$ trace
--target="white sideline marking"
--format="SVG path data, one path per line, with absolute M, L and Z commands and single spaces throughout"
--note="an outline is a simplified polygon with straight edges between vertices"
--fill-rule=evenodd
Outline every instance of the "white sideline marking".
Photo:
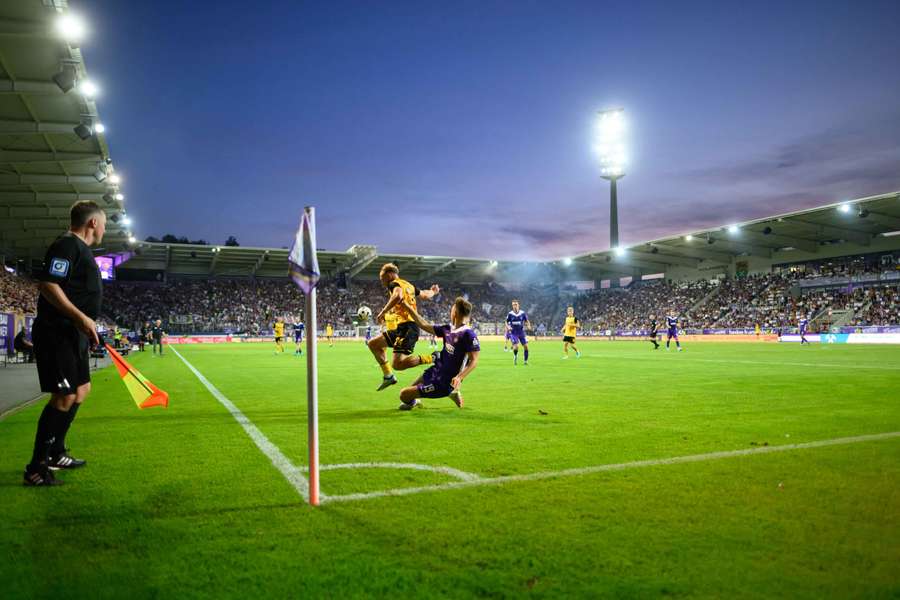
M 326 502 L 346 502 L 392 496 L 400 496 L 486 485 L 491 485 L 584 475 L 654 466 L 698 462 L 741 456 L 771 453 L 882 440 L 900 437 L 900 431 L 801 443 L 690 455 L 661 459 L 655 459 L 553 471 L 479 479 L 468 481 L 461 481 L 417 487 L 401 488 L 364 493 L 330 496 Z
M 235 405 L 216 388 L 171 345 L 171 349 L 194 374 L 209 391 L 229 412 L 243 428 L 263 454 L 265 454 L 291 485 L 301 496 L 305 501 L 309 502 L 309 489 L 307 480 L 303 475 L 303 470 L 293 465 L 277 446 L 271 443 L 268 439 Z M 325 495 L 320 493 L 320 499 L 325 500 Z
M 381 468 L 396 469 L 406 469 L 424 471 L 443 474 L 457 479 L 461 481 L 477 481 L 482 479 L 479 475 L 459 470 L 445 466 L 435 466 L 412 463 L 382 462 L 368 462 L 364 463 L 350 463 L 327 465 L 321 465 L 319 470 L 324 471 L 347 469 Z M 308 472 L 308 467 L 300 467 L 303 472 Z

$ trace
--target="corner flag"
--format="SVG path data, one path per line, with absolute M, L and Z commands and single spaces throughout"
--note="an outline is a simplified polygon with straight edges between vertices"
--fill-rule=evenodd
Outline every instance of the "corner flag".
M 296 234 L 288 257 L 290 276 L 305 294 L 309 295 L 318 282 L 320 275 L 316 252 L 314 214 L 313 207 L 307 207 L 304 211 L 298 230 Z M 310 330 L 315 333 L 315 328 Z
M 316 287 L 320 277 L 320 273 L 316 253 L 315 224 L 315 208 L 306 206 L 303 214 L 289 254 L 289 275 L 306 295 L 305 310 L 308 327 L 307 344 L 308 436 L 309 464 L 309 503 L 314 506 L 319 506 L 319 462 L 318 439 L 317 388 L 317 355 L 316 340 L 317 336 Z
M 133 367 L 114 349 L 108 343 L 105 346 L 125 385 L 139 409 L 155 406 L 168 407 L 169 396 L 166 392 L 159 389 Z

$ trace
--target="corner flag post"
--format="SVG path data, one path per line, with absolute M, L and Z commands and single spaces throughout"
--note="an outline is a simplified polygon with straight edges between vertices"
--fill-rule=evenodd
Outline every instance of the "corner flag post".
M 307 386 L 308 420 L 309 480 L 309 503 L 314 506 L 319 506 L 319 462 L 318 439 L 317 388 L 317 345 L 316 286 L 320 276 L 316 253 L 315 230 L 315 207 L 305 207 L 297 233 L 289 254 L 289 272 L 291 277 L 306 295 L 305 308 L 307 324 Z

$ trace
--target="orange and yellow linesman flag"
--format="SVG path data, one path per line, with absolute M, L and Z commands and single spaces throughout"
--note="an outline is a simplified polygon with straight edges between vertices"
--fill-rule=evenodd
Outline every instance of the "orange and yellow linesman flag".
M 168 407 L 169 396 L 167 392 L 160 390 L 131 365 L 107 343 L 106 348 L 125 385 L 138 407 L 142 409 L 154 406 Z

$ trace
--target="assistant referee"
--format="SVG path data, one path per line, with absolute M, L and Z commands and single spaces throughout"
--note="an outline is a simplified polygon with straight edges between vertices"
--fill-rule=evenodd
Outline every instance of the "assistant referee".
M 40 294 L 36 318 L 33 325 L 32 336 L 41 390 L 52 395 L 39 418 L 32 457 L 24 472 L 24 484 L 30 486 L 58 485 L 62 483 L 51 471 L 84 467 L 87 461 L 71 457 L 65 445 L 65 437 L 74 418 L 90 391 L 89 348 L 100 345 L 95 322 L 100 312 L 102 297 L 101 277 L 90 247 L 102 242 L 106 224 L 106 215 L 98 204 L 92 201 L 79 201 L 70 210 L 70 228 L 49 246 L 38 278 Z

